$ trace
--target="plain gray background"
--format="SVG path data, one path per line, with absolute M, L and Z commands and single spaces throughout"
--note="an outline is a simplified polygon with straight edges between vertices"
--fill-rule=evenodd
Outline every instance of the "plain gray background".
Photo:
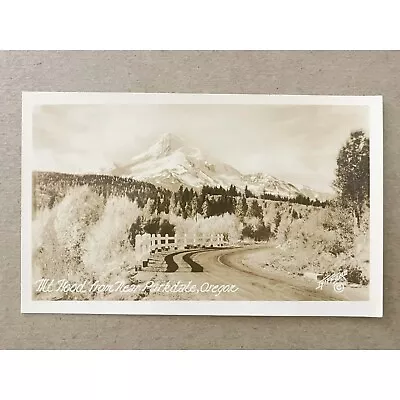
M 400 165 L 398 132 L 400 128 L 400 52 L 359 52 L 339 51 L 335 52 L 203 51 L 90 51 L 4 52 L 0 53 L 0 155 L 1 169 L 0 192 L 0 249 L 1 263 L 0 286 L 0 349 L 15 349 L 396 349 L 400 348 L 400 327 L 399 212 L 400 186 L 398 180 Z M 54 91 L 240 93 L 350 95 L 384 95 L 384 315 L 383 319 L 308 317 L 229 317 L 171 316 L 28 315 L 20 315 L 20 161 L 21 139 L 21 91 Z

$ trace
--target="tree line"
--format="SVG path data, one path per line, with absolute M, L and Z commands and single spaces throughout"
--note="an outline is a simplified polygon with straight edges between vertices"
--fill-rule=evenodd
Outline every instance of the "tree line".
M 124 177 L 91 174 L 81 175 L 47 172 L 35 172 L 33 178 L 34 184 L 34 202 L 37 208 L 46 207 L 51 208 L 64 197 L 70 187 L 88 185 L 92 190 L 106 199 L 112 196 L 126 196 L 132 201 L 136 201 L 140 209 L 146 208 L 147 214 L 173 213 L 184 218 L 194 218 L 199 214 L 205 217 L 218 216 L 226 213 L 235 214 L 242 219 L 246 216 L 262 218 L 262 207 L 259 203 L 265 200 L 294 203 L 319 207 L 325 207 L 327 203 L 316 200 L 312 200 L 305 196 L 299 195 L 293 198 L 265 193 L 257 197 L 246 187 L 243 193 L 233 185 L 226 189 L 222 187 L 203 186 L 200 191 L 181 186 L 178 191 L 174 192 L 164 188 L 157 187 L 153 184 Z

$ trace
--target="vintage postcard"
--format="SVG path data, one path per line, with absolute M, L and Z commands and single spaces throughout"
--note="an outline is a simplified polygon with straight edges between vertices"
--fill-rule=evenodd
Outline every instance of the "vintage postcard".
M 204 315 L 354 316 L 381 317 L 383 312 L 382 215 L 382 96 L 294 96 L 244 95 L 24 92 L 22 98 L 22 256 L 21 309 L 23 313 L 152 314 Z

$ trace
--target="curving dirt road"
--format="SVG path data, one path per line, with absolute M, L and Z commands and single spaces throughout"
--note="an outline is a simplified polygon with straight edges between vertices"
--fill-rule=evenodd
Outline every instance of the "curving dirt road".
M 247 266 L 242 261 L 246 255 L 260 251 L 266 252 L 266 245 L 262 246 L 251 246 L 239 248 L 221 249 L 203 249 L 174 253 L 169 261 L 173 260 L 175 267 L 171 268 L 176 272 L 168 275 L 169 279 L 184 281 L 190 281 L 199 287 L 203 284 L 218 285 L 236 285 L 238 289 L 234 292 L 214 294 L 210 292 L 200 293 L 196 295 L 186 296 L 181 299 L 206 300 L 240 300 L 245 301 L 252 300 L 261 301 L 265 300 L 276 301 L 330 301 L 347 300 L 346 296 L 334 292 L 333 288 L 328 286 L 320 290 L 316 290 L 317 283 L 298 276 L 288 274 L 287 272 Z M 195 274 L 190 272 L 201 272 Z
M 252 268 L 247 266 L 242 263 L 243 257 L 248 253 L 253 253 L 257 251 L 265 251 L 265 247 L 251 247 L 198 253 L 193 255 L 192 259 L 204 267 L 203 273 L 205 281 L 224 284 L 231 283 L 239 287 L 239 290 L 235 293 L 228 293 L 225 299 L 234 300 L 272 300 L 281 301 L 288 300 L 294 301 L 303 300 L 314 301 L 321 300 L 325 301 L 342 300 L 343 298 L 327 288 L 323 290 L 316 290 L 316 283 L 307 281 L 299 277 L 294 276 L 282 271 L 266 271 L 259 268 Z

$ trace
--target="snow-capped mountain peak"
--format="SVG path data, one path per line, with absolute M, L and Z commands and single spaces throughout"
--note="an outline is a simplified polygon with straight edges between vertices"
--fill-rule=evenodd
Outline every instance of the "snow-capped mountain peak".
M 170 133 L 165 133 L 148 151 L 153 154 L 159 158 L 167 156 L 172 153 L 184 147 L 184 141 L 179 137 Z
M 110 173 L 114 175 L 124 176 L 152 183 L 157 186 L 165 187 L 172 190 L 177 190 L 181 185 L 199 190 L 203 186 L 220 186 L 227 188 L 231 185 L 235 186 L 243 192 L 246 186 L 249 190 L 258 195 L 264 192 L 293 198 L 299 194 L 304 194 L 301 188 L 267 174 L 259 173 L 248 175 L 243 174 L 231 166 L 207 156 L 197 148 L 189 146 L 179 137 L 170 133 L 166 133 L 153 145 L 146 151 L 134 157 L 126 164 L 117 166 Z M 313 198 L 322 197 L 307 187 L 307 196 Z

